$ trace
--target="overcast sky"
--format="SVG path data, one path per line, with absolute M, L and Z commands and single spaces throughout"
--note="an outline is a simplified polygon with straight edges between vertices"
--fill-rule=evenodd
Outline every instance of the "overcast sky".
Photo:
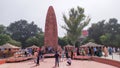
M 79 6 L 85 9 L 85 12 L 86 16 L 90 16 L 91 17 L 91 21 L 90 24 L 93 23 L 95 23 L 99 21 L 104 19 L 107 20 L 110 18 L 117 18 L 119 22 L 120 20 L 120 0 L 0 0 L 0 24 L 2 24 L 6 26 L 7 26 L 12 22 L 17 21 L 21 19 L 24 19 L 28 21 L 29 22 L 34 21 L 36 25 L 37 24 L 44 32 L 45 22 L 47 11 L 49 6 L 52 5 L 54 8 L 57 19 L 58 31 L 58 35 L 62 37 L 63 36 L 66 34 L 66 31 L 60 27 L 65 24 L 63 20 L 62 15 L 64 12 L 67 16 L 68 11 L 72 8 L 77 8 L 75 7 Z

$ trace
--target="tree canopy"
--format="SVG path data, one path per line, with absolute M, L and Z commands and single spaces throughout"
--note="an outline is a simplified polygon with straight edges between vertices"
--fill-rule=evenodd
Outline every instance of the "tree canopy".
M 43 46 L 44 44 L 44 37 L 43 33 L 38 33 L 36 36 L 28 38 L 26 41 L 27 45 L 29 46 L 34 45 L 39 46 Z
M 120 37 L 120 25 L 117 20 L 118 19 L 112 18 L 111 19 L 110 18 L 108 22 L 104 20 L 97 22 L 99 23 L 93 24 L 92 25 L 89 29 L 88 32 L 89 30 L 89 38 L 92 39 L 97 43 L 106 45 L 110 46 L 108 45 L 113 46 L 119 46 L 120 40 L 119 41 Z
M 9 35 L 4 34 L 0 34 L 0 45 L 2 45 L 8 43 L 18 46 L 21 46 L 21 43 L 12 39 Z
M 81 32 L 84 27 L 87 26 L 90 21 L 90 18 L 85 16 L 84 11 L 84 9 L 80 7 L 77 7 L 77 9 L 72 8 L 69 12 L 69 13 L 68 17 L 69 15 L 68 19 L 67 17 L 64 13 L 63 16 L 63 18 L 66 25 L 62 26 L 62 28 L 64 28 L 67 32 L 67 36 L 70 40 L 72 44 L 72 45 L 76 45 L 75 44 L 80 36 L 81 36 Z
M 26 42 L 25 42 L 28 38 L 32 37 L 41 32 L 42 32 L 42 28 L 41 30 L 36 24 L 35 26 L 34 22 L 29 23 L 25 20 L 18 20 L 20 21 L 16 21 L 10 24 L 7 28 L 7 33 L 10 34 L 13 39 L 22 43 L 22 46 L 23 48 L 26 47 Z
M 4 34 L 5 32 L 5 28 L 7 28 L 3 25 L 0 25 L 0 34 Z

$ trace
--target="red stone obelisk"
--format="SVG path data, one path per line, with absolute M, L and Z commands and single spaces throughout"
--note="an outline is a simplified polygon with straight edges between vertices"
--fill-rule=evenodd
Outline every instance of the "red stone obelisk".
M 50 47 L 48 46 L 55 48 L 55 50 L 58 46 L 58 36 L 57 25 L 56 16 L 54 10 L 52 6 L 50 6 L 47 13 L 45 26 L 45 30 L 44 41 L 44 46 L 46 47 Z

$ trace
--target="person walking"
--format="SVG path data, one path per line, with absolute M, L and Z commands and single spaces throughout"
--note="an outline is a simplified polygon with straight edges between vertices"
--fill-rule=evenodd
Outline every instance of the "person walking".
M 55 58 L 55 67 L 57 67 L 58 66 L 59 68 L 59 58 L 60 56 L 56 50 L 55 56 L 54 54 Z
M 65 61 L 64 60 L 65 51 L 63 49 L 61 56 L 61 61 Z
M 34 57 L 33 55 L 34 59 L 34 63 L 38 62 L 37 61 L 38 52 L 36 50 L 34 53 Z
M 108 50 L 106 46 L 103 47 L 104 56 L 107 57 L 108 55 Z
M 39 64 L 40 57 L 39 53 L 40 55 L 40 50 L 38 50 L 37 60 L 36 65 L 37 67 Z

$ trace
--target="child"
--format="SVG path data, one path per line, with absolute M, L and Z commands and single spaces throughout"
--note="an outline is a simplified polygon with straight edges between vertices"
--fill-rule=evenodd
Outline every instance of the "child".
M 71 65 L 71 60 L 70 55 L 67 60 L 68 65 Z

